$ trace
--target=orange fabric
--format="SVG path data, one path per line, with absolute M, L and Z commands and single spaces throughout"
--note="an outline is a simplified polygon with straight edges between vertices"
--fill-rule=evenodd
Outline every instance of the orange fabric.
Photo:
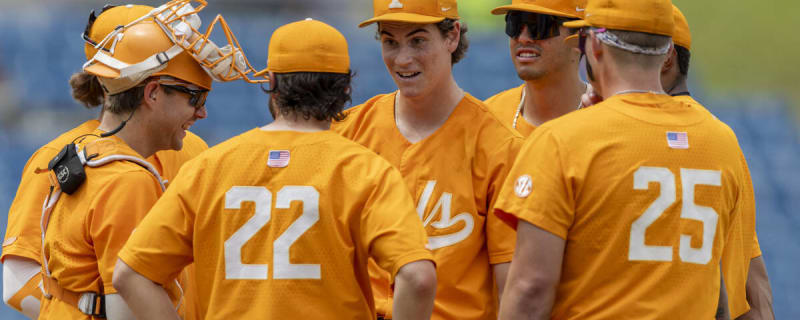
M 522 11 L 572 18 L 583 18 L 584 9 L 586 8 L 586 0 L 512 0 L 510 5 L 506 5 L 498 7 L 492 10 L 491 13 L 497 15 L 505 14 L 509 11 Z
M 683 103 L 664 95 L 646 94 L 626 94 L 614 96 L 593 107 L 568 114 L 539 127 L 525 143 L 502 190 L 496 213 L 514 222 L 513 215 L 566 240 L 561 277 L 552 314 L 553 319 L 612 319 L 629 317 L 639 319 L 683 318 L 710 319 L 715 315 L 720 285 L 720 264 L 743 263 L 738 246 L 748 244 L 743 240 L 753 236 L 753 230 L 742 229 L 744 219 L 754 219 L 754 200 L 749 189 L 749 177 L 741 161 L 741 152 L 734 134 L 728 127 L 695 105 Z M 689 149 L 673 149 L 668 146 L 667 131 L 687 132 Z M 713 177 L 718 177 L 720 186 L 714 186 Z M 686 186 L 696 180 L 693 189 Z M 692 251 L 709 248 L 703 253 Z
M 457 0 L 373 0 L 373 18 L 364 21 L 359 24 L 359 27 L 364 27 L 373 23 L 380 22 L 398 22 L 424 24 L 437 23 L 442 21 L 446 18 L 457 20 L 459 19 Z
M 413 144 L 409 143 L 396 128 L 394 117 L 394 104 L 396 93 L 374 97 L 362 105 L 349 109 L 346 120 L 334 124 L 333 130 L 375 151 L 399 169 L 417 205 L 417 213 L 423 221 L 438 268 L 438 284 L 433 319 L 485 319 L 496 318 L 497 308 L 493 291 L 495 285 L 491 264 L 511 262 L 516 234 L 494 215 L 488 215 L 497 198 L 498 192 L 522 140 L 520 136 L 490 113 L 485 105 L 470 95 L 466 95 L 440 129 L 425 139 Z M 370 269 L 378 313 L 391 317 L 391 290 L 387 275 L 372 265 Z
M 187 264 L 193 261 L 197 269 L 196 286 L 201 309 L 199 318 L 230 319 L 235 318 L 273 319 L 333 317 L 345 319 L 370 319 L 375 314 L 367 269 L 367 260 L 370 256 L 393 275 L 405 264 L 415 261 L 432 259 L 431 252 L 424 248 L 426 238 L 400 174 L 384 160 L 364 148 L 329 131 L 310 133 L 265 131 L 254 129 L 214 147 L 189 163 L 144 220 L 120 254 L 120 258 L 139 273 L 158 283 L 171 279 Z M 269 167 L 270 151 L 288 150 L 289 161 L 286 167 Z M 318 270 L 318 277 L 311 272 L 289 271 L 286 262 Z
M 562 25 L 569 28 L 592 27 L 648 33 L 660 35 L 671 36 L 674 31 L 673 6 L 670 0 L 650 0 L 646 1 L 636 0 L 605 0 L 603 1 L 588 1 L 585 11 L 585 19 L 566 22 Z
M 525 119 L 520 112 L 518 116 L 519 105 L 520 105 L 525 84 L 522 84 L 521 86 L 504 91 L 497 94 L 484 101 L 490 111 L 496 115 L 503 123 L 513 128 L 524 137 L 529 137 L 536 127 Z M 514 121 L 516 117 L 516 127 L 514 127 Z
M 35 169 L 40 168 L 46 169 L 50 160 L 57 155 L 64 145 L 69 144 L 79 136 L 91 133 L 100 125 L 98 120 L 89 120 L 58 137 L 40 148 L 33 154 L 24 167 L 19 187 L 8 214 L 8 221 L 2 253 L 2 259 L 9 255 L 24 257 L 41 263 L 41 243 L 40 222 L 42 205 L 49 189 L 50 183 L 46 174 L 36 174 Z M 167 180 L 174 178 L 182 164 L 209 147 L 199 136 L 187 131 L 187 135 L 184 139 L 182 151 L 160 151 L 147 159 L 161 173 L 163 178 Z M 186 308 L 192 306 L 192 292 L 186 292 L 185 301 L 182 305 Z M 187 309 L 186 319 L 195 319 Z M 190 286 L 182 282 L 183 287 Z
M 350 62 L 347 42 L 344 36 L 336 29 L 322 22 L 314 20 L 305 20 L 288 24 L 280 27 L 272 35 L 269 43 L 268 54 L 268 71 L 276 73 L 309 72 L 318 72 L 346 74 L 350 72 Z
M 125 161 L 115 161 L 100 167 L 86 167 L 86 182 L 72 195 L 63 194 L 51 213 L 45 237 L 43 249 L 51 275 L 65 291 L 84 292 L 90 291 L 108 294 L 117 293 L 112 284 L 112 276 L 118 252 L 127 240 L 129 235 L 162 193 L 157 180 L 150 172 L 137 164 Z M 72 306 L 58 299 L 44 299 L 40 319 L 88 319 L 88 317 Z M 104 148 L 98 159 L 114 154 L 137 156 L 139 155 L 116 136 L 103 139 L 89 138 L 81 145 L 85 146 L 109 141 L 113 142 L 112 148 Z M 96 130 L 94 134 L 103 133 Z
M 675 45 L 681 46 L 687 49 L 687 50 L 691 50 L 691 35 L 687 19 L 677 6 L 673 5 L 674 29 L 672 37 Z

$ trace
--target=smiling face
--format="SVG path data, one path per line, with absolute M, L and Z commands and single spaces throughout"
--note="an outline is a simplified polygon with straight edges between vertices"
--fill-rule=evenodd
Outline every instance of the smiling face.
M 206 118 L 207 114 L 205 106 L 197 108 L 189 104 L 190 96 L 191 95 L 161 87 L 157 91 L 159 116 L 155 118 L 159 127 L 160 133 L 159 150 L 181 150 L 186 132 L 197 120 Z M 182 84 L 182 86 L 195 90 L 200 88 L 187 84 Z M 165 90 L 170 91 L 166 94 Z
M 565 43 L 565 38 L 571 35 L 570 30 L 564 27 L 560 27 L 558 36 L 540 40 L 533 40 L 530 36 L 527 26 L 523 26 L 522 31 L 518 37 L 509 39 L 510 54 L 516 70 L 520 79 L 527 81 L 540 79 L 545 77 L 549 74 L 565 70 L 573 70 L 568 66 L 579 63 L 579 52 L 574 45 L 569 42 Z
M 436 93 L 438 88 L 451 78 L 452 67 L 451 54 L 457 49 L 460 29 L 460 25 L 444 37 L 435 24 L 420 25 L 416 24 L 382 22 L 379 26 L 379 30 L 382 47 L 382 57 L 387 68 L 402 95 L 411 98 L 422 97 Z

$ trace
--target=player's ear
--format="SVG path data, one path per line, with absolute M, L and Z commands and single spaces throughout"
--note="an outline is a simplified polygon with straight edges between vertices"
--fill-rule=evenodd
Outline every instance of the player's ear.
M 445 40 L 448 49 L 451 54 L 456 51 L 458 47 L 460 40 L 461 29 L 462 25 L 461 25 L 460 21 L 455 21 L 453 29 L 448 32 Z
M 269 71 L 268 74 L 270 86 L 270 89 L 273 90 L 275 89 L 276 78 L 274 73 L 271 71 Z
M 674 45 L 672 45 L 668 53 L 661 70 L 661 73 L 665 73 L 672 69 L 676 62 L 677 58 L 677 52 L 675 49 Z
M 147 83 L 144 87 L 142 100 L 141 104 L 145 106 L 151 106 L 155 104 L 158 98 L 158 93 L 159 85 L 157 81 L 153 80 L 147 80 L 146 79 Z

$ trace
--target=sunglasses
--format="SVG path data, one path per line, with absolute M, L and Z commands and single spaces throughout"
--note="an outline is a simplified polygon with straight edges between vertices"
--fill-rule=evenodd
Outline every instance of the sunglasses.
M 82 34 L 82 39 L 89 44 L 96 47 L 98 43 L 91 39 L 89 36 L 91 29 L 97 18 L 98 14 L 96 14 L 95 10 L 92 10 L 89 15 L 87 24 L 83 33 Z M 105 13 L 103 12 L 118 6 L 114 5 L 107 4 L 101 9 L 100 14 Z M 99 48 L 108 52 L 109 50 L 105 48 Z
M 510 11 L 505 18 L 506 24 L 505 33 L 510 37 L 515 39 L 521 35 L 523 26 L 527 26 L 530 38 L 534 40 L 541 40 L 559 36 L 560 34 L 559 28 L 563 22 L 569 21 L 571 19 L 549 15 L 517 11 Z
M 181 86 L 177 85 L 159 84 L 163 87 L 190 95 L 189 104 L 196 109 L 198 109 L 204 106 L 209 92 L 208 90 L 194 90 Z

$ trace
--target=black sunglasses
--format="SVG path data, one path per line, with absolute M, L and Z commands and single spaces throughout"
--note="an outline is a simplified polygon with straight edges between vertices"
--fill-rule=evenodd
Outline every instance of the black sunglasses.
M 194 90 L 181 86 L 175 85 L 159 84 L 163 87 L 190 95 L 189 104 L 195 108 L 198 109 L 204 106 L 206 101 L 207 96 L 209 91 L 207 90 Z
M 97 18 L 98 14 L 96 14 L 95 10 L 92 10 L 89 15 L 87 24 L 83 33 L 82 34 L 82 39 L 89 44 L 96 47 L 98 43 L 93 40 L 89 36 L 89 34 L 93 25 Z M 103 12 L 118 6 L 114 5 L 107 4 L 101 9 L 100 14 L 105 13 Z M 104 48 L 99 48 L 105 51 L 109 51 L 108 49 Z
M 559 28 L 564 21 L 569 21 L 569 19 L 557 16 L 518 11 L 511 11 L 506 14 L 505 20 L 506 24 L 505 33 L 512 38 L 516 38 L 520 36 L 523 26 L 527 26 L 530 38 L 534 40 L 542 40 L 561 35 L 560 34 Z

